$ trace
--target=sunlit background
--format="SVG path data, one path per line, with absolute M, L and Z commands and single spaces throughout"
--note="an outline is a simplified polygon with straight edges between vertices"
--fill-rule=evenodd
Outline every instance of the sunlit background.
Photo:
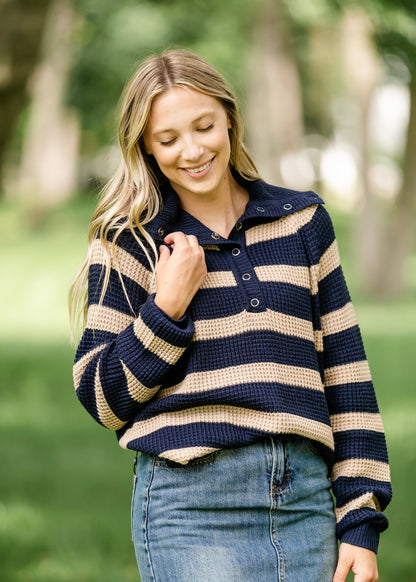
M 74 349 L 69 343 L 67 295 L 71 280 L 86 252 L 88 224 L 99 189 L 118 164 L 117 129 L 118 98 L 126 81 L 142 58 L 170 47 L 188 48 L 199 53 L 220 70 L 237 92 L 246 126 L 245 141 L 264 179 L 294 189 L 315 190 L 323 197 L 334 220 L 345 270 L 360 322 L 384 422 L 391 458 L 394 499 L 387 513 L 392 526 L 381 538 L 379 563 L 382 582 L 416 582 L 416 503 L 412 489 L 416 478 L 416 374 L 413 366 L 416 350 L 416 257 L 414 237 L 416 206 L 416 22 L 414 0 L 209 0 L 8 0 L 0 5 L 0 432 L 0 581 L 9 582 L 138 581 L 130 535 L 129 516 L 132 454 L 120 450 L 113 435 L 94 424 L 77 403 L 72 385 L 71 371 Z

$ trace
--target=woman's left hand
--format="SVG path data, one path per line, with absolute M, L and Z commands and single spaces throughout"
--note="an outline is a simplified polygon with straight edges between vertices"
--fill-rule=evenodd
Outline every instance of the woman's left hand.
M 333 582 L 345 582 L 350 569 L 355 575 L 354 582 L 375 582 L 379 579 L 377 567 L 376 554 L 370 550 L 360 547 L 345 543 L 341 543 L 339 551 L 339 555 L 337 567 L 333 578 Z

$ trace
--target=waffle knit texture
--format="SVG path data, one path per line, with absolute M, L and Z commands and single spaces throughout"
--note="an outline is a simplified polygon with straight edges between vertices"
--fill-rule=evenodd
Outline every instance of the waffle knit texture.
M 102 304 L 100 298 L 104 275 L 104 251 L 101 240 L 95 240 L 89 276 L 87 325 L 78 348 L 74 366 L 74 382 L 79 400 L 98 423 L 116 431 L 120 446 L 159 456 L 184 464 L 213 450 L 249 444 L 270 434 L 298 435 L 312 440 L 328 463 L 336 503 L 337 533 L 339 540 L 376 551 L 380 532 L 388 526 L 383 512 L 391 497 L 390 477 L 384 432 L 358 325 L 341 267 L 333 226 L 321 199 L 314 192 L 298 192 L 269 185 L 261 181 L 250 182 L 239 179 L 251 196 L 245 211 L 226 240 L 181 209 L 176 194 L 169 186 L 163 190 L 164 207 L 147 228 L 158 246 L 169 232 L 178 231 L 196 235 L 205 252 L 208 274 L 181 321 L 173 320 L 154 304 L 155 284 L 148 262 L 130 231 L 124 231 L 115 244 L 109 283 Z

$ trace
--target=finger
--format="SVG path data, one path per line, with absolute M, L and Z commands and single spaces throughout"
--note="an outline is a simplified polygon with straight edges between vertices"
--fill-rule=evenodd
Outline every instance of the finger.
M 161 263 L 166 262 L 169 258 L 171 254 L 170 249 L 165 245 L 161 245 L 159 248 L 159 263 Z
M 186 243 L 187 239 L 186 235 L 183 232 L 177 231 L 176 232 L 170 233 L 164 238 L 164 242 L 169 245 L 176 244 L 182 244 Z
M 339 561 L 333 578 L 333 582 L 345 582 L 345 581 L 350 570 L 350 564 L 346 562 L 342 561 Z
M 186 239 L 189 245 L 194 248 L 198 248 L 199 246 L 199 242 L 196 236 L 194 235 L 186 235 Z

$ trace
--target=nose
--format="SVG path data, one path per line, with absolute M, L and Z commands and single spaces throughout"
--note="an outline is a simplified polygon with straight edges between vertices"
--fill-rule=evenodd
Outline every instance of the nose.
M 183 154 L 184 159 L 194 161 L 198 160 L 201 156 L 203 152 L 203 149 L 194 137 L 190 137 L 185 140 Z

